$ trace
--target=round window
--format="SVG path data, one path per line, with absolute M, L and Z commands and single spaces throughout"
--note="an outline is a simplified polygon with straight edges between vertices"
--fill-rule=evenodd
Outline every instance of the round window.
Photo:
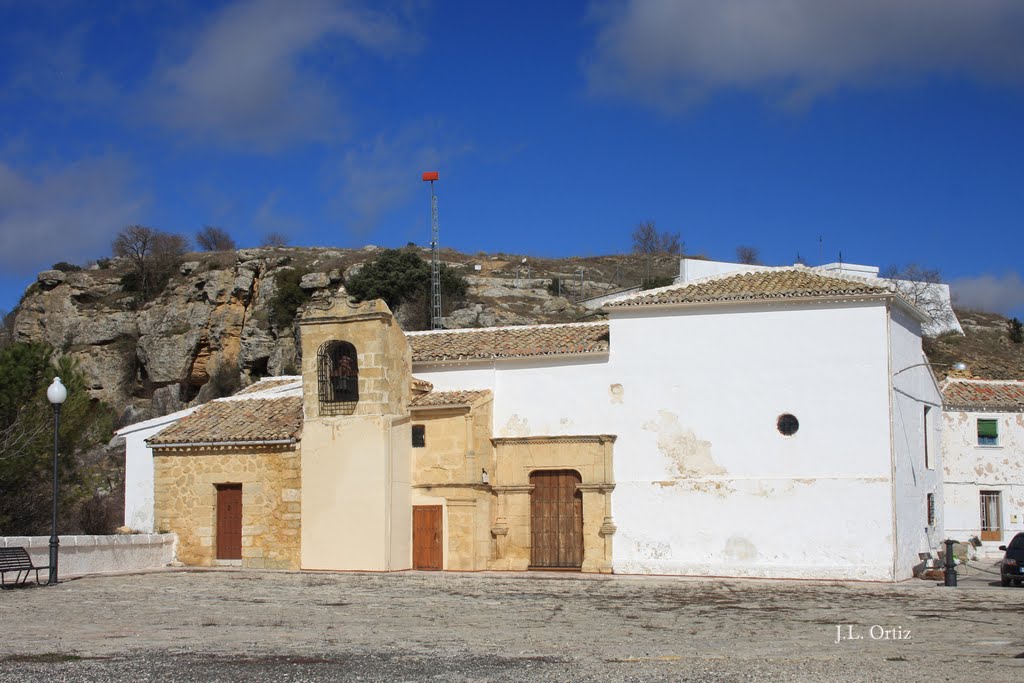
M 786 413 L 779 416 L 777 423 L 777 428 L 780 433 L 785 436 L 791 436 L 797 432 L 799 428 L 799 421 L 794 415 Z

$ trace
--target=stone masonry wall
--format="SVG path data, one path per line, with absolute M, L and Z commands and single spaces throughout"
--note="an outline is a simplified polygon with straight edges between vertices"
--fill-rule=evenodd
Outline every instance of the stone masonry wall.
M 154 457 L 155 483 L 154 507 L 156 528 L 161 531 L 174 531 L 179 537 L 178 559 L 186 565 L 209 566 L 216 564 L 216 484 L 242 484 L 242 566 L 253 568 L 299 569 L 300 559 L 301 501 L 301 467 L 298 447 L 285 449 L 263 448 L 250 450 L 176 450 L 172 452 L 157 450 Z

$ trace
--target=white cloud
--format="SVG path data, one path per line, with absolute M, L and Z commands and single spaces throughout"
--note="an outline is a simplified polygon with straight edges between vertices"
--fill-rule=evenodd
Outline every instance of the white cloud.
M 112 237 L 127 224 L 137 222 L 146 198 L 132 189 L 132 168 L 127 162 L 112 156 L 80 160 L 59 168 L 17 169 L 0 160 L 0 267 L 11 274 L 28 274 L 46 268 L 58 261 L 80 262 L 109 253 Z
M 414 125 L 405 128 L 393 136 L 379 136 L 370 142 L 349 150 L 342 158 L 340 169 L 341 181 L 340 208 L 351 217 L 350 226 L 356 233 L 364 233 L 374 229 L 383 214 L 404 204 L 418 191 L 422 191 L 420 173 L 450 165 L 451 161 L 472 149 L 470 145 L 451 143 L 444 139 L 435 126 Z M 424 140 L 438 141 L 433 143 Z
M 798 105 L 841 86 L 880 86 L 939 72 L 986 80 L 1021 82 L 1024 78 L 1024 4 L 1018 0 L 682 0 L 623 0 L 593 5 L 590 15 L 600 25 L 596 44 L 586 63 L 588 82 L 591 92 L 633 98 L 669 111 L 679 110 L 719 90 L 756 90 Z
M 301 231 L 302 221 L 298 218 L 281 212 L 278 208 L 281 190 L 274 190 L 266 196 L 256 209 L 251 220 L 252 225 L 261 231 L 263 235 L 271 233 L 278 233 L 290 237 Z
M 1001 276 L 987 275 L 960 278 L 949 284 L 955 302 L 959 307 L 1007 314 L 1012 311 L 1024 309 L 1024 281 L 1018 273 L 1010 272 Z
M 271 152 L 290 142 L 335 140 L 344 125 L 337 92 L 338 84 L 327 66 L 343 60 L 338 54 L 353 45 L 376 52 L 391 53 L 415 48 L 417 39 L 407 34 L 392 15 L 363 10 L 350 3 L 313 0 L 292 3 L 275 0 L 247 0 L 230 5 L 219 12 L 190 41 L 191 47 L 183 58 L 158 70 L 147 99 L 152 115 L 169 128 L 188 131 L 213 141 Z

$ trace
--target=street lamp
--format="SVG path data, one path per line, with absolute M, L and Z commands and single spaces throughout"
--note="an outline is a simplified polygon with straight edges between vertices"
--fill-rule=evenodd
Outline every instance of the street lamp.
M 56 584 L 58 580 L 58 557 L 59 539 L 57 533 L 58 501 L 58 467 L 60 409 L 67 397 L 67 390 L 61 382 L 60 377 L 55 377 L 52 383 L 47 390 L 47 397 L 54 409 L 54 438 L 52 516 L 51 534 L 49 542 L 49 572 L 48 585 Z

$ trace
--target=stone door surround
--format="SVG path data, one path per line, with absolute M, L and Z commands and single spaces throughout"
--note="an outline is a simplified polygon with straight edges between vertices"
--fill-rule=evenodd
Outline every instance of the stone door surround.
M 573 470 L 579 473 L 582 481 L 576 487 L 583 494 L 584 546 L 582 572 L 611 573 L 612 537 L 616 529 L 611 516 L 611 493 L 614 488 L 612 460 L 615 435 L 570 435 L 563 436 L 506 437 L 490 439 L 496 451 L 496 467 L 491 483 L 497 497 L 495 522 L 491 530 L 495 546 L 491 567 L 495 569 L 527 570 L 530 560 L 530 494 L 533 489 L 529 479 L 532 472 L 548 470 Z

